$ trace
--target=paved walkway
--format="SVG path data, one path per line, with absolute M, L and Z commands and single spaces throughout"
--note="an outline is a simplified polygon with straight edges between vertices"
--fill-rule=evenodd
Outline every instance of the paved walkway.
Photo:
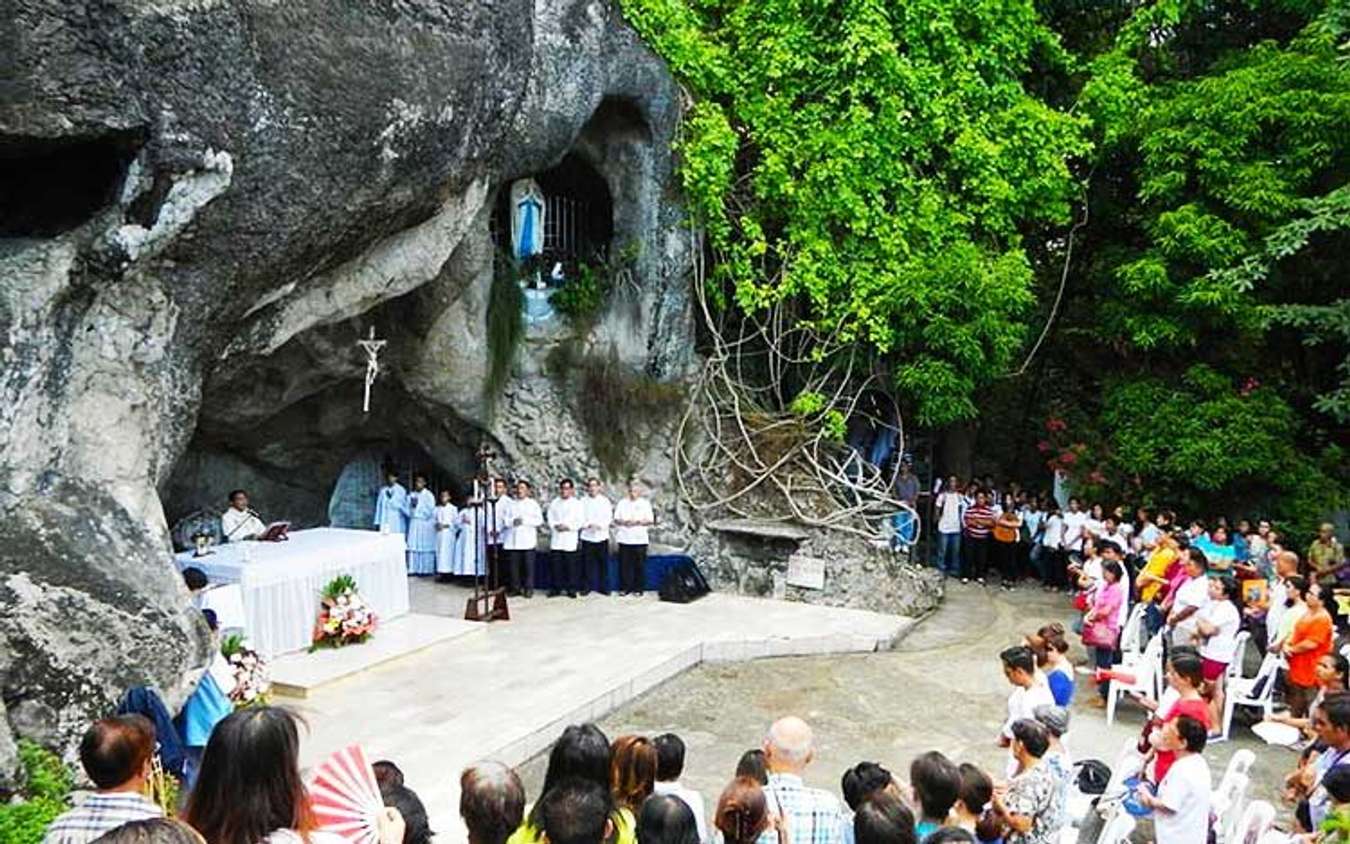
M 359 741 L 372 759 L 394 759 L 427 806 L 434 829 L 455 841 L 464 835 L 457 813 L 459 773 L 464 766 L 486 757 L 517 765 L 546 749 L 567 724 L 596 719 L 698 663 L 798 654 L 870 652 L 889 647 L 914 621 L 869 612 L 715 594 L 684 606 L 633 597 L 543 598 L 512 602 L 513 619 L 315 689 L 304 701 L 287 701 L 306 717 L 311 732 L 302 749 L 302 764 L 312 764 L 334 749 Z M 467 591 L 421 581 L 414 583 L 413 610 L 422 614 L 461 615 Z
M 1042 624 L 1057 619 L 1067 624 L 1072 612 L 1066 597 L 1027 587 L 1012 592 L 958 584 L 950 586 L 943 604 L 909 633 L 893 652 L 860 656 L 774 660 L 703 667 L 680 676 L 600 721 L 607 734 L 677 732 L 688 744 L 685 783 L 702 791 L 710 804 L 730 779 L 741 752 L 758 745 L 769 722 L 784 714 L 798 714 L 812 723 L 817 735 L 817 758 L 805 777 L 810 784 L 838 792 L 840 774 L 861 760 L 877 760 L 907 782 L 909 762 L 922 752 L 937 748 L 958 762 L 973 762 L 1000 777 L 1006 754 L 994 741 L 1006 713 L 1007 686 L 996 654 Z M 1114 726 L 1107 727 L 1104 712 L 1085 705 L 1089 693 L 1082 678 L 1072 711 L 1070 748 L 1077 758 L 1099 758 L 1110 765 L 1124 740 L 1139 735 L 1144 715 L 1136 706 L 1122 706 Z M 1253 795 L 1279 804 L 1277 786 L 1296 761 L 1293 752 L 1264 745 L 1245 728 L 1235 727 L 1235 741 L 1213 745 L 1206 751 L 1216 783 L 1234 750 L 1240 747 L 1252 748 L 1258 757 L 1252 772 Z M 535 796 L 542 782 L 544 762 L 536 759 L 523 770 L 528 793 Z M 1076 646 L 1072 656 L 1083 661 L 1087 656 Z

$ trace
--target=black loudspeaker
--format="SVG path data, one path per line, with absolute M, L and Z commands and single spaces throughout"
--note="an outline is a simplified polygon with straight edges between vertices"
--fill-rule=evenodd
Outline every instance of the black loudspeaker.
M 659 591 L 659 596 L 662 601 L 685 604 L 697 599 L 711 591 L 705 578 L 695 562 L 690 558 L 675 565 L 668 570 Z

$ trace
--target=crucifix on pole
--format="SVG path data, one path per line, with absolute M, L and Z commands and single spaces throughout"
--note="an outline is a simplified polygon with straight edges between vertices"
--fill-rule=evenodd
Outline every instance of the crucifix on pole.
M 368 338 L 357 341 L 358 345 L 365 350 L 367 357 L 367 365 L 365 377 L 363 412 L 369 413 L 371 387 L 379 372 L 378 356 L 383 347 L 387 344 L 387 340 L 376 340 L 375 335 L 375 327 L 371 325 Z

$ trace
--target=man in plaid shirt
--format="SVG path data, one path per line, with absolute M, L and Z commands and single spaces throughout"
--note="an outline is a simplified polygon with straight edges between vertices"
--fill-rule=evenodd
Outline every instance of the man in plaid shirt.
M 844 841 L 843 816 L 838 799 L 830 792 L 805 786 L 801 774 L 814 758 L 812 729 L 800 718 L 788 717 L 775 721 L 763 743 L 769 783 L 763 788 L 769 811 L 783 820 L 782 837 L 773 825 L 761 836 L 757 844 L 840 844 Z
M 83 767 L 98 790 L 75 808 L 58 817 L 48 828 L 43 844 L 87 844 L 107 832 L 128 822 L 163 816 L 161 809 L 141 795 L 151 771 L 151 760 L 155 745 L 155 731 L 152 723 L 141 715 L 122 715 L 97 721 L 85 734 L 80 745 L 80 756 Z

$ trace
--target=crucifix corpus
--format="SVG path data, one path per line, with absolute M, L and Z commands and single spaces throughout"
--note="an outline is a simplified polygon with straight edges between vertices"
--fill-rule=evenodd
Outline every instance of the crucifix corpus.
M 371 387 L 379 372 L 379 365 L 378 361 L 379 353 L 386 344 L 387 340 L 376 340 L 375 335 L 375 329 L 372 325 L 367 339 L 358 340 L 358 345 L 367 353 L 367 367 L 365 377 L 365 383 L 363 407 L 363 412 L 368 414 L 370 405 Z

